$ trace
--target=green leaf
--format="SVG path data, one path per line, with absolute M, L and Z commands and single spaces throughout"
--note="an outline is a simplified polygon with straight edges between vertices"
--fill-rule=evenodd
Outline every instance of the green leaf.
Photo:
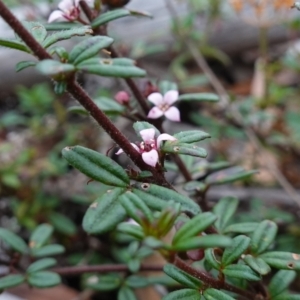
M 218 231 L 222 233 L 224 229 L 234 214 L 236 210 L 238 205 L 238 201 L 237 198 L 233 197 L 224 197 L 213 207 L 213 211 L 216 216 L 217 214 L 218 219 L 215 223 L 215 227 L 216 227 Z
M 151 223 L 153 220 L 152 212 L 142 199 L 135 194 L 130 191 L 127 191 L 127 192 L 121 195 L 119 199 L 119 200 L 125 209 L 128 215 L 132 218 L 137 222 L 140 223 L 140 218 L 141 216 L 137 214 L 138 211 L 142 212 L 143 216 Z
M 224 233 L 250 233 L 254 231 L 257 227 L 260 224 L 257 222 L 243 222 L 245 223 L 240 223 L 232 224 L 226 227 L 224 231 Z
M 276 300 L 300 300 L 300 294 L 287 294 L 283 293 L 285 294 L 280 295 L 273 299 Z
M 105 24 L 109 22 L 120 18 L 125 17 L 130 15 L 130 11 L 129 11 L 125 9 L 114 9 L 116 10 L 109 11 L 105 13 L 101 14 L 96 18 L 92 21 L 91 26 L 92 24 L 92 28 L 96 28 L 97 27 Z
M 67 85 L 67 83 L 63 81 L 57 81 L 59 82 L 55 82 L 54 85 L 54 91 L 57 95 L 61 95 L 62 94 L 66 91 Z
M 62 63 L 54 60 L 48 59 L 46 59 L 42 61 L 37 63 L 36 65 L 36 69 L 40 72 L 45 75 L 56 75 L 60 73 L 66 73 L 70 72 L 75 71 L 75 67 L 71 64 Z
M 181 101 L 203 101 L 218 102 L 219 100 L 219 96 L 215 94 L 209 93 L 191 93 L 189 94 L 183 94 L 179 96 L 178 100 Z
M 206 150 L 195 145 L 193 145 L 185 143 L 180 143 L 177 141 L 168 141 L 164 143 L 165 144 L 161 147 L 161 151 L 165 153 L 171 153 L 178 154 L 187 155 L 204 158 L 207 156 L 207 152 Z
M 137 225 L 126 223 L 125 222 L 123 223 L 118 224 L 117 230 L 121 232 L 129 235 L 134 237 L 139 240 L 143 240 L 145 235 L 144 234 L 142 227 Z
M 0 242 L 1 240 L 3 241 L 7 244 L 14 250 L 20 253 L 26 254 L 28 252 L 28 248 L 25 242 L 18 236 L 14 233 L 4 228 L 0 228 Z
M 198 289 L 201 288 L 202 284 L 202 282 L 198 279 L 185 272 L 171 264 L 166 264 L 163 269 L 166 274 L 175 280 L 183 285 L 183 286 L 194 289 Z
M 55 46 L 51 48 L 48 51 L 50 55 L 52 55 L 57 54 L 59 57 L 61 61 L 68 61 L 69 55 L 69 54 L 65 48 L 60 46 Z
M 221 264 L 220 263 L 216 258 L 214 253 L 214 249 L 210 248 L 209 249 L 205 249 L 205 259 L 209 264 L 212 267 L 218 270 L 221 268 Z
M 114 100 L 109 98 L 104 97 L 101 97 L 94 99 L 95 104 L 104 112 L 107 114 L 119 114 L 124 112 L 125 111 L 125 107 Z
M 41 248 L 35 249 L 37 248 L 32 249 L 31 251 L 31 255 L 35 257 L 40 257 L 57 255 L 63 253 L 64 253 L 65 249 L 62 245 L 56 244 L 50 244 L 52 245 L 47 245 Z
M 168 294 L 161 299 L 163 300 L 201 300 L 201 296 L 199 291 L 194 289 L 179 289 L 181 290 L 174 291 Z
M 116 299 L 121 300 L 137 300 L 137 299 L 132 289 L 126 286 L 123 286 L 119 289 L 118 294 L 118 298 Z
M 209 288 L 205 290 L 203 294 L 205 298 L 205 299 L 210 300 L 234 300 L 234 298 L 219 290 L 211 288 Z
M 29 245 L 31 249 L 35 249 L 40 248 L 48 241 L 53 232 L 53 227 L 49 224 L 41 224 L 34 230 L 30 237 Z
M 102 275 L 98 276 L 94 275 L 88 277 L 85 281 L 85 287 L 95 290 L 100 291 L 109 291 L 117 289 L 120 285 L 121 283 L 121 279 L 119 275 L 117 274 L 112 274 L 108 275 Z
M 231 183 L 239 180 L 243 180 L 248 178 L 252 176 L 254 174 L 258 172 L 259 171 L 254 170 L 248 171 L 240 171 L 234 174 L 227 174 L 227 170 L 221 170 L 223 171 L 216 172 L 209 176 L 205 179 L 205 183 L 211 185 L 221 185 Z M 227 169 L 230 170 L 232 169 Z
M 247 265 L 237 264 L 234 264 L 227 266 L 223 269 L 223 273 L 227 276 L 229 277 L 243 279 L 251 281 L 257 281 L 261 280 L 261 277 L 248 266 Z
M 246 251 L 249 246 L 251 241 L 249 237 L 242 235 L 240 235 L 232 239 L 232 242 L 230 246 L 226 248 L 223 254 L 222 259 L 222 266 L 226 266 L 239 259 L 242 254 Z
M 295 253 L 286 252 L 278 251 L 272 251 L 260 255 L 259 257 L 261 258 L 268 264 L 272 267 L 280 269 L 291 270 L 295 270 L 299 271 L 300 269 L 300 255 Z
M 154 184 L 142 183 L 138 183 L 134 185 L 135 189 L 133 189 L 133 193 L 137 195 L 150 207 L 154 209 L 159 208 L 158 211 L 162 208 L 166 207 L 167 202 L 172 201 L 181 204 L 181 210 L 184 211 L 189 212 L 196 215 L 201 212 L 200 207 L 192 200 L 174 191 Z
M 46 37 L 47 36 L 47 32 L 45 27 L 40 23 L 36 22 L 23 22 L 23 24 L 26 28 L 41 45 L 42 43 Z
M 175 245 L 172 246 L 173 249 L 177 251 L 184 251 L 201 248 L 201 249 L 205 248 L 222 247 L 227 247 L 232 243 L 232 239 L 223 235 L 211 234 L 211 235 L 192 237 L 182 240 L 178 241 Z
M 76 226 L 72 220 L 68 217 L 60 213 L 55 212 L 51 212 L 48 216 L 49 220 L 56 230 L 61 233 L 71 236 L 76 234 L 77 229 Z
M 28 53 L 31 53 L 30 49 L 22 42 L 16 40 L 12 40 L 3 38 L 0 38 L 0 46 L 9 48 L 21 51 Z
M 151 128 L 155 130 L 155 135 L 157 138 L 160 134 L 160 133 L 156 127 L 151 124 L 147 122 L 136 122 L 133 124 L 133 128 L 138 136 L 142 139 L 141 134 L 140 136 L 140 131 L 147 129 L 150 129 Z
M 125 187 L 129 184 L 130 180 L 125 171 L 121 166 L 108 157 L 95 151 L 79 146 L 72 147 L 67 147 L 63 149 L 62 153 L 63 157 L 67 160 L 69 164 L 76 168 L 84 174 L 93 179 L 107 185 L 121 187 Z
M 148 278 L 143 276 L 137 275 L 132 275 L 126 278 L 126 284 L 130 287 L 135 289 L 138 288 L 142 288 L 148 286 L 149 284 Z
M 145 77 L 146 75 L 146 71 L 142 69 L 135 66 L 120 65 L 115 59 L 98 59 L 98 63 L 92 64 L 88 62 L 84 62 L 77 66 L 77 69 L 80 70 L 85 71 L 91 74 L 95 74 L 100 76 L 111 77 L 119 77 L 123 78 L 138 77 Z
M 178 90 L 178 87 L 176 83 L 168 81 L 160 81 L 159 84 L 159 90 L 163 95 L 167 92 L 171 90 Z
M 101 50 L 108 47 L 113 43 L 113 39 L 109 37 L 105 36 L 94 36 L 85 39 L 81 42 L 76 45 L 72 50 L 69 55 L 69 62 L 74 64 L 77 65 L 82 62 L 88 59 L 97 55 L 100 51 Z
M 187 143 L 187 144 L 191 143 L 195 143 L 211 137 L 208 133 L 202 131 L 196 130 L 192 130 L 188 131 L 185 131 L 177 133 L 173 136 L 178 140 L 179 143 Z
M 184 184 L 183 189 L 188 192 L 192 192 L 196 191 L 198 192 L 205 191 L 207 187 L 208 186 L 203 183 L 204 182 L 196 181 L 189 181 L 188 183 Z
M 46 269 L 51 267 L 55 265 L 58 262 L 55 259 L 51 258 L 46 258 L 36 261 L 29 266 L 26 271 L 28 273 L 32 273 Z
M 273 276 L 269 284 L 268 289 L 270 293 L 272 299 L 284 292 L 284 291 L 288 289 L 289 285 L 293 282 L 296 276 L 296 272 L 295 271 L 285 270 L 280 270 Z
M 119 200 L 120 195 L 125 191 L 121 188 L 115 188 L 108 191 L 98 198 L 95 202 L 91 204 L 84 216 L 82 225 L 84 230 L 89 233 L 100 234 L 111 230 L 117 226 L 126 216 L 126 212 Z
M 277 225 L 273 221 L 267 220 L 263 220 L 258 226 L 252 234 L 251 239 L 251 251 L 255 254 L 259 254 L 265 251 L 273 242 L 276 236 L 277 232 Z
M 61 279 L 59 275 L 53 272 L 47 271 L 38 271 L 40 272 L 36 272 L 29 274 L 28 279 L 27 279 L 29 284 L 32 286 L 39 288 L 46 288 L 55 286 L 61 283 Z
M 205 212 L 194 217 L 183 225 L 176 233 L 174 236 L 172 243 L 175 245 L 176 244 L 182 240 L 195 236 L 200 233 L 208 227 L 212 225 L 215 221 L 217 218 L 215 215 L 209 212 Z
M 139 271 L 141 264 L 141 263 L 140 259 L 136 258 L 131 258 L 128 262 L 127 264 L 128 266 L 129 271 L 132 273 L 137 273 Z
M 76 27 L 71 29 L 63 30 L 57 32 L 47 37 L 42 44 L 44 48 L 47 48 L 57 42 L 60 41 L 64 40 L 69 39 L 74 36 L 82 36 L 93 33 L 92 29 L 88 26 L 84 26 L 80 27 Z
M 20 61 L 22 62 L 18 62 L 15 67 L 16 72 L 19 72 L 27 68 L 32 66 L 36 66 L 36 62 L 32 61 Z
M 250 266 L 253 270 L 262 275 L 264 275 L 268 274 L 271 270 L 270 266 L 262 259 L 258 257 L 254 257 L 251 255 L 246 255 L 244 258 L 245 263 Z
M 25 277 L 23 275 L 17 274 L 12 274 L 14 275 L 10 275 L 0 278 L 0 291 L 4 289 L 10 288 L 21 284 L 25 281 Z

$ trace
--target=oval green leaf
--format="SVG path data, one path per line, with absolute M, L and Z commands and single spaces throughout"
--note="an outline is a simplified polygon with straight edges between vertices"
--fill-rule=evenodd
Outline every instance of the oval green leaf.
M 205 101 L 216 102 L 220 99 L 218 95 L 210 93 L 192 93 L 188 94 L 183 94 L 179 96 L 178 100 L 181 101 Z
M 133 193 L 137 195 L 150 207 L 155 209 L 159 206 L 159 209 L 166 207 L 167 202 L 172 201 L 181 204 L 181 210 L 189 212 L 195 215 L 201 213 L 200 207 L 192 200 L 174 191 L 154 184 L 144 183 L 138 183 L 134 185 L 135 189 L 133 189 Z
M 91 234 L 100 234 L 106 232 L 115 228 L 126 216 L 126 212 L 119 200 L 120 195 L 125 191 L 121 188 L 115 188 L 108 191 L 98 198 L 95 202 L 91 204 L 84 216 L 82 226 L 85 231 Z
M 101 14 L 93 20 L 91 24 L 93 29 L 97 27 L 105 24 L 109 22 L 120 18 L 125 17 L 130 15 L 130 11 L 129 11 L 125 9 L 114 9 L 116 10 L 109 11 L 105 13 Z
M 64 253 L 65 249 L 62 245 L 56 244 L 50 244 L 52 245 L 47 245 L 41 248 L 35 249 L 37 248 L 33 248 L 31 251 L 31 255 L 34 257 L 38 257 L 51 256 L 60 254 Z
M 171 264 L 166 264 L 163 269 L 166 274 L 175 280 L 183 285 L 183 286 L 194 289 L 200 289 L 202 285 L 202 282 L 198 279 L 185 272 Z
M 259 224 L 258 222 L 243 222 L 245 223 L 240 223 L 232 224 L 226 227 L 224 231 L 224 233 L 241 233 L 245 234 L 246 233 L 250 233 L 254 231 L 256 229 Z
M 30 49 L 23 43 L 19 41 L 15 40 L 6 39 L 4 38 L 0 38 L 0 46 L 9 48 L 17 50 L 28 53 L 31 53 Z
M 248 266 L 247 265 L 237 264 L 234 264 L 227 266 L 223 269 L 223 273 L 227 276 L 229 277 L 243 279 L 251 281 L 257 281 L 261 280 L 261 277 Z
M 61 279 L 59 275 L 53 272 L 47 271 L 40 271 L 38 272 L 30 273 L 27 279 L 29 284 L 32 286 L 39 288 L 46 288 L 55 286 L 61 283 Z
M 49 224 L 41 224 L 34 230 L 30 237 L 29 244 L 30 248 L 33 249 L 41 248 L 49 239 L 51 236 L 53 232 L 53 227 Z
M 253 270 L 262 275 L 264 275 L 268 274 L 271 270 L 270 266 L 262 259 L 258 257 L 254 257 L 251 255 L 246 255 L 244 258 L 244 262 L 252 268 Z
M 46 269 L 51 267 L 55 265 L 58 262 L 55 259 L 51 258 L 46 258 L 44 259 L 43 259 L 36 261 L 29 266 L 26 271 L 28 273 L 32 273 Z
M 118 294 L 118 298 L 116 299 L 121 300 L 137 300 L 136 296 L 135 295 L 135 294 L 132 289 L 126 286 L 123 286 L 119 289 Z
M 90 276 L 86 279 L 84 283 L 85 287 L 95 290 L 100 291 L 109 291 L 117 289 L 120 285 L 122 281 L 121 280 L 120 276 L 117 274 L 112 274 L 110 275 L 99 275 L 101 276 L 94 275 Z
M 177 141 L 168 141 L 164 143 L 165 144 L 161 147 L 161 151 L 165 153 L 188 155 L 198 157 L 205 158 L 207 155 L 207 151 L 203 148 L 190 144 L 185 143 L 181 143 Z
M 277 225 L 273 221 L 267 220 L 263 220 L 258 226 L 252 234 L 251 239 L 251 251 L 255 254 L 259 254 L 265 251 L 273 242 L 276 236 L 277 232 Z
M 240 257 L 246 250 L 249 246 L 251 241 L 249 237 L 242 235 L 240 235 L 232 239 L 232 242 L 230 246 L 226 248 L 223 254 L 222 259 L 222 266 L 226 266 L 239 259 Z
M 16 72 L 19 72 L 29 67 L 37 65 L 36 64 L 36 62 L 32 61 L 22 61 L 18 63 L 17 63 L 15 67 Z
M 217 218 L 215 215 L 209 212 L 205 212 L 194 217 L 183 225 L 176 233 L 174 237 L 172 242 L 174 246 L 175 245 L 182 240 L 195 236 L 200 233 L 208 227 L 214 223 Z
M 10 288 L 21 284 L 25 281 L 25 277 L 23 275 L 17 274 L 12 274 L 14 275 L 10 275 L 0 278 L 0 291 L 4 289 Z
M 272 299 L 279 295 L 288 289 L 289 285 L 293 282 L 296 276 L 296 272 L 295 271 L 285 270 L 280 270 L 273 276 L 269 284 L 268 289 L 270 293 Z
M 205 298 L 205 299 L 210 300 L 233 300 L 235 299 L 219 290 L 211 288 L 209 288 L 205 290 L 203 294 Z
M 37 63 L 36 65 L 36 69 L 40 72 L 45 75 L 56 75 L 60 73 L 66 73 L 75 71 L 75 67 L 72 64 L 62 63 L 55 60 L 47 59 Z
M 84 174 L 93 179 L 107 185 L 120 187 L 124 187 L 128 186 L 130 181 L 124 169 L 110 158 L 98 152 L 79 146 L 75 146 L 73 147 L 67 147 L 62 150 L 62 154 L 64 158 L 68 161 L 68 163 L 79 170 Z
M 0 242 L 1 240 L 3 241 L 7 244 L 14 250 L 20 253 L 26 254 L 28 252 L 28 248 L 26 243 L 18 236 L 12 232 L 4 228 L 0 228 Z
M 190 131 L 185 131 L 178 133 L 177 132 L 174 136 L 178 141 L 180 143 L 187 143 L 187 144 L 191 143 L 195 143 L 211 137 L 208 133 L 202 131 L 196 130 L 192 130 Z
M 201 300 L 201 296 L 199 291 L 194 289 L 179 289 L 181 290 L 174 291 L 163 297 L 162 300 Z
M 272 267 L 280 269 L 290 270 L 294 270 L 299 271 L 300 269 L 300 254 L 278 251 L 272 251 L 260 255 L 259 257 L 261 258 L 268 264 Z
M 220 263 L 216 258 L 214 253 L 214 249 L 210 248 L 209 249 L 205 249 L 205 259 L 211 267 L 212 267 L 218 270 L 221 268 L 221 264 Z

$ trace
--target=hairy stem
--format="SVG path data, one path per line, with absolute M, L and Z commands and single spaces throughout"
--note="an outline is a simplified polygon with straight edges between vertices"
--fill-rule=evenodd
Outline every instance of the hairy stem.
M 163 173 L 148 165 L 144 162 L 140 154 L 135 150 L 127 139 L 102 111 L 97 107 L 93 101 L 83 89 L 79 85 L 72 77 L 68 79 L 67 86 L 68 91 L 91 115 L 97 122 L 110 136 L 124 151 L 141 170 L 147 170 L 152 173 L 156 183 L 171 188 L 171 185 L 166 180 Z M 33 37 L 20 22 L 10 11 L 4 4 L 2 0 L 0 0 L 0 15 L 12 28 L 31 50 L 40 60 L 47 59 L 53 59 L 47 52 Z

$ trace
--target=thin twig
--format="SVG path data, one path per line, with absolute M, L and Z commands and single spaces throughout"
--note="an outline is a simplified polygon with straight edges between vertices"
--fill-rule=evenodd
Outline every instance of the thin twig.
M 269 154 L 267 150 L 263 147 L 256 134 L 251 127 L 248 127 L 244 124 L 242 116 L 238 110 L 235 110 L 231 117 L 245 130 L 246 135 L 259 154 L 264 157 L 265 164 L 267 168 L 270 172 L 276 179 L 281 186 L 295 203 L 300 207 L 300 196 L 293 187 L 288 181 L 276 165 L 269 158 Z M 227 109 L 232 109 L 230 106 L 229 97 L 228 93 L 207 63 L 205 59 L 194 43 L 179 30 L 177 30 L 177 35 L 181 38 L 188 49 L 199 68 L 206 74 L 212 86 L 220 98 L 219 106 L 224 110 Z M 168 8 L 176 20 L 178 18 L 177 13 L 171 3 L 167 0 L 165 0 Z
M 57 267 L 50 270 L 60 275 L 69 276 L 75 276 L 79 274 L 88 273 L 99 273 L 104 274 L 102 273 L 119 272 L 128 272 L 129 270 L 128 265 L 124 264 L 115 265 L 113 264 L 109 264 L 105 265 L 76 266 L 68 267 Z M 141 266 L 139 270 L 140 272 L 151 271 L 155 271 L 160 272 L 163 270 L 163 266 L 161 265 L 145 264 L 141 264 Z

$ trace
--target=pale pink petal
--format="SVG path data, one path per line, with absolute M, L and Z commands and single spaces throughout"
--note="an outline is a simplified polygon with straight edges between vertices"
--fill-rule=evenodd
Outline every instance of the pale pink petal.
M 118 155 L 122 154 L 124 152 L 123 149 L 120 149 L 114 154 Z
M 124 152 L 123 149 L 120 149 L 114 154 L 118 155 L 122 154 Z M 139 153 L 139 149 L 138 146 L 133 143 L 130 144 L 135 148 L 135 151 L 136 149 Z
M 140 131 L 140 134 L 144 142 L 146 142 L 154 139 L 155 135 L 155 131 L 154 128 L 148 128 L 150 129 L 145 129 Z
M 160 93 L 154 92 L 156 93 L 153 93 L 148 96 L 148 100 L 154 104 L 156 106 L 158 106 L 162 104 L 163 102 L 163 97 Z
M 63 20 L 65 21 L 66 20 L 63 15 L 63 12 L 58 10 L 54 10 L 56 11 L 53 11 L 50 15 L 48 19 L 48 23 L 50 23 L 58 20 L 62 21 Z
M 148 118 L 155 119 L 160 117 L 165 113 L 162 110 L 155 106 L 155 107 L 152 108 L 149 112 L 147 116 Z
M 170 107 L 164 114 L 166 118 L 167 117 L 169 120 L 179 122 L 180 120 L 180 111 L 175 107 L 174 106 Z
M 168 104 L 170 106 L 179 99 L 178 98 L 179 95 L 177 90 L 171 90 L 167 92 L 166 93 L 164 96 L 164 102 Z
M 158 161 L 158 153 L 157 151 L 153 149 L 154 150 L 152 150 L 148 152 L 144 152 L 142 155 L 142 157 L 145 163 L 153 167 L 155 167 Z
M 58 8 L 62 10 L 63 12 L 67 12 L 71 10 L 72 10 L 73 7 L 75 7 L 74 1 L 72 0 L 63 0 L 58 4 Z
M 173 141 L 177 140 L 176 138 L 168 134 L 164 133 L 160 135 L 159 135 L 157 139 L 157 148 L 161 148 L 160 147 L 162 141 L 169 140 Z

